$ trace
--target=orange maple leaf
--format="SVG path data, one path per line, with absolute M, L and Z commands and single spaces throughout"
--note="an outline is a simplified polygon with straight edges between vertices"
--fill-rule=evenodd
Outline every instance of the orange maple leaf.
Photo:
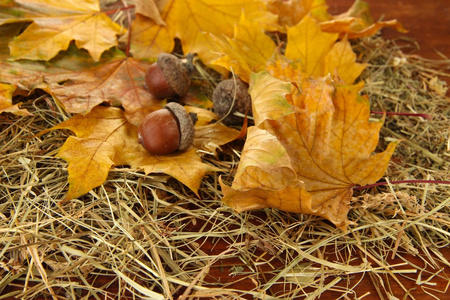
M 350 197 L 354 186 L 374 183 L 383 176 L 395 147 L 396 143 L 391 143 L 384 152 L 371 155 L 377 145 L 379 131 L 383 122 L 369 122 L 369 103 L 367 98 L 359 95 L 360 86 L 350 86 L 334 83 L 330 77 L 318 78 L 309 78 L 297 75 L 289 80 L 286 76 L 299 73 L 298 64 L 291 64 L 292 71 L 288 72 L 284 69 L 272 69 L 272 75 L 267 72 L 261 72 L 252 76 L 250 91 L 252 98 L 255 124 L 261 129 L 253 131 L 260 135 L 263 129 L 269 141 L 262 146 L 261 142 L 245 145 L 239 168 L 231 189 L 222 184 L 225 197 L 223 201 L 238 211 L 261 207 L 274 207 L 289 211 L 315 214 L 327 218 L 337 226 L 345 230 L 349 222 L 347 218 Z M 279 170 L 267 172 L 268 164 Z M 283 176 L 273 176 L 281 171 L 287 174 Z M 257 156 L 248 154 L 256 151 L 262 155 Z M 251 161 L 254 167 L 250 169 L 247 160 Z M 273 76 L 284 77 L 288 81 L 281 80 Z M 257 181 L 250 181 L 244 178 L 253 178 Z M 279 165 L 281 157 L 285 163 Z M 255 139 L 249 137 L 249 144 Z M 251 173 L 242 179 L 245 173 Z

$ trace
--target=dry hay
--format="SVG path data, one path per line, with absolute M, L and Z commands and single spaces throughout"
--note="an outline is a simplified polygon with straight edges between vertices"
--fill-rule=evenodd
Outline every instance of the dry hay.
M 291 299 L 296 297 L 314 299 L 327 290 L 335 298 L 344 297 L 355 298 L 352 288 L 363 276 L 369 276 L 380 294 L 390 295 L 390 284 L 406 278 L 433 295 L 442 296 L 443 289 L 434 290 L 433 281 L 438 276 L 449 280 L 442 267 L 450 265 L 439 249 L 450 245 L 450 189 L 445 184 L 394 184 L 356 191 L 349 218 L 358 224 L 346 234 L 319 217 L 289 213 L 270 209 L 236 214 L 220 202 L 221 194 L 217 182 L 219 174 L 210 174 L 203 180 L 199 199 L 179 183 L 165 175 L 144 176 L 141 172 L 123 167 L 113 168 L 104 184 L 61 208 L 58 204 L 67 191 L 67 164 L 54 156 L 70 133 L 65 131 L 53 131 L 41 136 L 35 134 L 69 118 L 47 94 L 35 94 L 20 100 L 36 117 L 20 117 L 4 114 L 0 116 L 0 300 L 12 296 L 24 299 L 38 299 L 45 296 L 55 299 L 234 299 Z M 407 116 L 388 116 L 380 137 L 380 150 L 392 139 L 404 139 L 396 151 L 386 175 L 387 181 L 424 179 L 449 181 L 449 101 L 437 76 L 449 76 L 450 61 L 430 61 L 404 54 L 394 42 L 375 37 L 358 41 L 354 46 L 362 61 L 372 63 L 362 76 L 366 83 L 364 92 L 370 95 L 373 110 L 429 114 L 433 119 Z M 230 184 L 237 166 L 242 142 L 224 146 L 219 158 L 207 153 L 202 153 L 204 161 L 222 169 L 222 177 Z M 427 268 L 410 263 L 411 255 L 418 255 Z

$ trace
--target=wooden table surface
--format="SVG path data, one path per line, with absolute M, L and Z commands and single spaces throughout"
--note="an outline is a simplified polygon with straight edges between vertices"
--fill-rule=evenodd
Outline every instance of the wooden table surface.
M 405 34 L 400 34 L 392 29 L 383 29 L 383 36 L 387 38 L 398 38 L 403 37 L 415 39 L 420 47 L 415 53 L 427 58 L 436 59 L 442 58 L 436 51 L 440 52 L 448 58 L 450 58 L 450 0 L 365 0 L 370 6 L 370 10 L 374 20 L 382 19 L 385 20 L 398 19 L 409 32 Z M 352 4 L 354 0 L 328 0 L 329 12 L 333 14 L 341 13 L 347 10 Z
M 410 33 L 399 33 L 391 29 L 383 29 L 383 36 L 390 38 L 403 38 L 403 37 L 415 39 L 420 47 L 415 53 L 427 58 L 442 58 L 436 51 L 450 58 L 450 0 L 366 0 L 371 6 L 372 17 L 376 20 L 383 16 L 383 20 L 398 19 Z M 376 299 L 380 299 L 376 290 L 369 276 L 365 276 L 354 290 L 358 298 L 370 292 L 370 296 L 364 297 L 365 300 Z M 343 12 L 349 8 L 354 0 L 328 0 L 329 12 L 335 14 Z M 405 280 L 403 283 L 405 287 L 412 290 L 412 295 L 417 299 L 423 300 L 428 299 L 436 299 L 425 293 L 411 280 Z M 403 299 L 404 293 L 398 284 L 393 283 L 392 288 L 394 293 L 399 299 Z M 236 280 L 227 277 L 219 272 L 217 268 L 212 268 L 211 272 L 217 269 L 215 276 L 222 282 L 227 282 L 227 280 Z M 440 290 L 445 289 L 446 282 L 443 280 L 433 279 L 438 285 L 433 288 Z M 420 266 L 424 265 L 423 261 L 417 257 L 406 256 L 413 262 Z M 331 292 L 328 296 L 324 296 L 319 299 L 333 299 L 340 296 L 340 294 L 333 295 Z M 441 252 L 450 260 L 450 248 L 446 248 Z M 223 251 L 217 243 L 210 252 Z M 441 294 L 443 299 L 450 299 L 450 286 L 447 297 Z M 447 275 L 450 275 L 450 268 L 446 266 L 445 271 Z M 111 292 L 114 293 L 114 287 L 111 287 Z M 393 260 L 393 264 L 401 261 Z M 359 279 L 356 275 L 354 280 L 358 281 Z

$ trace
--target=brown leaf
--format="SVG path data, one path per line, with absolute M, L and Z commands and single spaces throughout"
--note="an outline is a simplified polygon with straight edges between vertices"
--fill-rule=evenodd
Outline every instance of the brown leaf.
M 117 106 L 122 105 L 126 111 L 125 115 L 130 122 L 135 125 L 139 125 L 146 114 L 162 106 L 161 102 L 153 97 L 144 87 L 144 82 L 145 72 L 151 64 L 131 58 L 120 58 L 95 68 L 74 72 L 45 76 L 47 82 L 51 93 L 64 107 L 67 112 L 85 114 L 99 104 L 105 102 L 113 106 Z
M 104 59 L 101 63 L 95 64 L 87 55 L 83 55 L 73 46 L 68 54 L 58 59 L 53 60 L 53 64 L 26 61 L 16 62 L 0 62 L 0 74 L 2 81 L 16 85 L 22 90 L 29 91 L 36 89 L 42 89 L 51 94 L 63 107 L 68 113 L 79 113 L 86 114 L 94 107 L 102 103 L 107 103 L 113 106 L 123 106 L 126 111 L 126 117 L 135 125 L 139 125 L 142 119 L 150 112 L 161 107 L 164 103 L 154 98 L 144 87 L 145 72 L 152 64 L 131 58 L 127 58 L 118 53 L 111 58 Z

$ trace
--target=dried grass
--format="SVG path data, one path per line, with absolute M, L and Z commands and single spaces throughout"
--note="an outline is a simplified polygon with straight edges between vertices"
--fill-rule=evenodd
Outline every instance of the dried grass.
M 39 137 L 35 134 L 69 118 L 47 95 L 35 95 L 21 100 L 36 116 L 31 118 L 0 115 L 0 299 L 11 297 L 27 299 L 165 299 L 316 299 L 324 293 L 335 299 L 363 298 L 370 295 L 355 295 L 353 289 L 363 277 L 370 277 L 380 298 L 392 296 L 392 285 L 401 285 L 406 296 L 412 287 L 424 290 L 437 299 L 442 296 L 446 288 L 432 285 L 438 277 L 450 283 L 443 266 L 450 267 L 450 263 L 439 250 L 450 245 L 450 188 L 441 184 L 399 184 L 356 191 L 349 218 L 358 223 L 346 234 L 319 217 L 288 213 L 272 209 L 236 214 L 220 202 L 221 195 L 217 182 L 219 174 L 209 174 L 202 182 L 199 199 L 176 181 L 164 175 L 145 176 L 140 172 L 122 167 L 113 168 L 104 184 L 61 208 L 58 204 L 67 191 L 67 163 L 54 157 L 69 133 L 62 131 L 53 131 Z M 432 120 L 403 116 L 388 116 L 381 134 L 380 150 L 393 138 L 405 139 L 396 151 L 386 175 L 386 180 L 424 179 L 449 180 L 449 102 L 436 76 L 449 76 L 450 61 L 428 61 L 416 56 L 405 55 L 395 43 L 376 37 L 362 40 L 354 45 L 362 60 L 372 63 L 362 77 L 367 82 L 364 92 L 370 95 L 373 110 L 431 114 Z M 204 153 L 204 161 L 222 169 L 225 180 L 231 181 L 239 160 L 240 144 L 233 144 L 223 148 L 219 159 Z M 411 261 L 412 254 L 424 262 L 420 266 Z

